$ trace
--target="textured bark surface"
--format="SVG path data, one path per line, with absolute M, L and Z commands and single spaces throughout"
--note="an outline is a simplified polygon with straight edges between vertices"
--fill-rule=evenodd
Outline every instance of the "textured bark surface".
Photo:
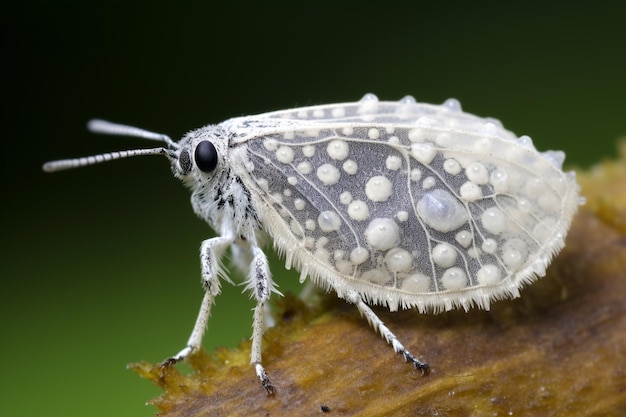
M 264 416 L 325 415 L 350 416 L 455 416 L 459 415 L 608 416 L 626 415 L 626 146 L 622 146 L 622 160 L 605 162 L 586 173 L 578 173 L 587 202 L 575 218 L 564 249 L 553 262 L 546 277 L 523 290 L 520 299 L 495 302 L 491 311 L 455 311 L 437 315 L 421 315 L 413 311 L 390 313 L 381 307 L 375 310 L 410 351 L 431 365 L 431 375 L 423 376 L 403 361 L 368 325 L 355 309 L 330 295 L 321 296 L 318 308 L 310 309 L 291 296 L 281 301 L 282 313 L 277 325 L 266 333 L 264 340 L 264 365 L 277 390 L 276 396 L 267 397 L 249 364 L 250 343 L 246 342 L 233 350 L 221 349 L 210 355 L 202 351 L 188 360 L 195 372 L 181 375 L 176 368 L 142 363 L 130 365 L 134 371 L 162 387 L 165 393 L 152 401 L 164 416 Z

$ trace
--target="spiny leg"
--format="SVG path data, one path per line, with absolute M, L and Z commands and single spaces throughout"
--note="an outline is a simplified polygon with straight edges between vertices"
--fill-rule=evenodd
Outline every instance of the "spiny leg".
M 268 395 L 275 395 L 275 389 L 268 377 L 262 364 L 262 341 L 264 329 L 264 307 L 274 289 L 274 285 L 271 278 L 267 258 L 261 249 L 256 246 L 251 247 L 253 258 L 252 265 L 247 282 L 246 289 L 251 290 L 257 303 L 254 312 L 251 357 L 250 363 L 254 365 L 257 376 L 261 382 Z
M 186 347 L 178 353 L 164 362 L 164 366 L 170 365 L 183 360 L 190 354 L 200 347 L 205 330 L 206 329 L 214 296 L 209 291 L 205 291 L 200 310 L 191 334 L 188 340 Z
M 201 261 L 202 281 L 205 292 L 197 319 L 187 343 L 186 347 L 178 353 L 164 362 L 162 366 L 167 366 L 183 360 L 190 354 L 200 348 L 203 336 L 206 329 L 212 304 L 214 299 L 221 291 L 219 279 L 219 260 L 225 249 L 232 243 L 233 239 L 230 236 L 210 238 L 202 242 L 200 255 Z
M 396 353 L 402 354 L 405 361 L 412 363 L 415 369 L 419 369 L 422 375 L 427 375 L 430 371 L 429 365 L 417 359 L 406 349 L 392 332 L 387 328 L 383 322 L 369 306 L 364 302 L 359 294 L 355 292 L 351 292 L 347 294 L 346 299 L 355 305 L 358 309 L 361 315 L 365 317 L 368 322 L 373 329 L 381 334 L 381 335 L 393 348 Z

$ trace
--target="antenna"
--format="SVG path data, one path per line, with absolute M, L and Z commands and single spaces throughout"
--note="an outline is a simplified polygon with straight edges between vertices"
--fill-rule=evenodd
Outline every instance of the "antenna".
M 169 158 L 176 158 L 176 154 L 164 147 L 128 150 L 110 152 L 86 157 L 66 159 L 47 162 L 43 166 L 44 172 L 53 172 L 86 166 L 123 158 L 146 155 L 164 155 Z M 165 142 L 170 148 L 176 148 L 176 143 L 169 136 L 126 125 L 114 123 L 98 119 L 93 119 L 88 122 L 87 127 L 89 131 L 96 133 L 134 137 Z

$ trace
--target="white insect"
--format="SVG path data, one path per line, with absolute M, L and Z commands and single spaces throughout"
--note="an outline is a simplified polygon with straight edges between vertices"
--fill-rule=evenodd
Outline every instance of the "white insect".
M 99 120 L 89 122 L 90 131 L 160 140 L 168 147 L 122 151 L 46 163 L 44 171 L 55 171 L 138 155 L 164 155 L 170 162 L 174 175 L 192 190 L 192 209 L 220 235 L 201 242 L 202 281 L 205 291 L 200 312 L 186 347 L 166 362 L 173 364 L 199 349 L 214 298 L 220 293 L 220 276 L 230 283 L 219 261 L 229 246 L 239 267 L 247 274 L 246 287 L 256 299 L 252 339 L 251 362 L 268 395 L 275 391 L 260 361 L 265 306 L 275 289 L 266 256 L 261 247 L 268 234 L 287 266 L 299 269 L 301 282 L 308 276 L 318 286 L 354 304 L 371 325 L 407 361 L 425 374 L 429 366 L 412 355 L 367 304 L 385 305 L 391 310 L 415 308 L 421 312 L 438 312 L 460 307 L 466 310 L 473 306 L 488 310 L 491 300 L 518 296 L 521 287 L 544 275 L 547 265 L 564 244 L 564 239 L 580 200 L 574 172 L 562 172 L 563 151 L 537 152 L 528 136 L 516 137 L 496 120 L 480 118 L 462 111 L 458 100 L 450 99 L 441 105 L 420 104 L 410 96 L 396 102 L 381 102 L 370 93 L 357 102 L 298 108 L 229 120 L 192 131 L 175 143 L 168 136 Z

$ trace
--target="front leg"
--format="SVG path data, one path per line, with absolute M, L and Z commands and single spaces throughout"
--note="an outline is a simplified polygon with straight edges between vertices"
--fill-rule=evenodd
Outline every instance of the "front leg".
M 185 348 L 171 358 L 166 360 L 165 364 L 171 364 L 183 360 L 190 354 L 200 348 L 203 336 L 206 329 L 210 313 L 214 298 L 220 293 L 221 289 L 219 278 L 221 270 L 219 262 L 222 255 L 228 246 L 233 242 L 233 238 L 229 236 L 210 238 L 202 242 L 200 258 L 201 259 L 202 281 L 205 292 L 197 319 L 189 339 Z

